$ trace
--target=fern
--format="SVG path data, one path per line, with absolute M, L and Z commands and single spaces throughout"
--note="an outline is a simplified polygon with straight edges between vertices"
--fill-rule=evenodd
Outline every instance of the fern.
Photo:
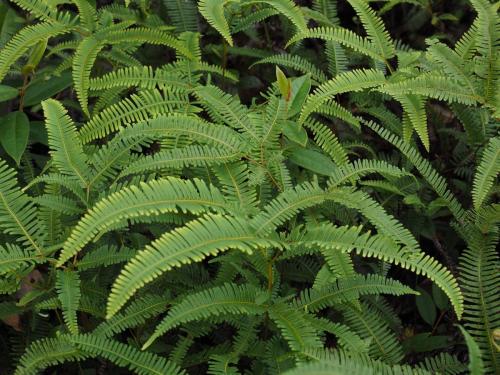
M 472 196 L 475 210 L 479 210 L 483 203 L 487 197 L 500 170 L 500 137 L 490 139 L 490 140 L 484 151 L 481 162 L 479 163 L 473 184 Z
M 57 274 L 56 288 L 58 292 L 58 296 L 62 307 L 64 320 L 71 334 L 78 334 L 77 310 L 79 305 L 81 295 L 80 292 L 80 279 L 78 273 L 70 271 L 58 271 Z

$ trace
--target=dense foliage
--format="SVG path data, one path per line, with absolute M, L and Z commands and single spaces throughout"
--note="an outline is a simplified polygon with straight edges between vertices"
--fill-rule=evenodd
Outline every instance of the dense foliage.
M 418 0 L 318 0 L 295 2 L 291 0 L 115 0 L 1 0 L 0 11 L 0 373 L 4 374 L 304 374 L 500 374 L 499 224 L 500 116 L 499 2 Z

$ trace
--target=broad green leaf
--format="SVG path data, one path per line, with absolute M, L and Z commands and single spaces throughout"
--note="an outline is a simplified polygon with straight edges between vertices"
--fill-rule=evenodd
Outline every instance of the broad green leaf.
M 430 294 L 423 290 L 419 288 L 420 295 L 416 297 L 416 303 L 418 311 L 423 320 L 433 327 L 434 321 L 435 323 L 437 313 L 436 312 L 436 307 L 432 298 Z
M 0 102 L 10 100 L 18 96 L 19 92 L 18 89 L 5 85 L 0 84 Z
M 309 93 L 311 86 L 311 74 L 307 74 L 296 78 L 292 80 L 291 89 L 291 97 L 289 102 L 288 115 L 288 119 L 298 114 L 301 110 L 306 98 Z
M 49 98 L 69 87 L 72 82 L 72 77 L 70 71 L 62 73 L 59 77 L 48 76 L 38 79 L 34 80 L 28 87 L 25 94 L 24 101 L 24 105 L 27 107 L 39 104 L 44 100 Z
M 297 147 L 298 148 L 294 148 L 289 157 L 290 161 L 304 168 L 316 173 L 323 175 L 330 176 L 336 168 L 335 164 L 326 156 L 320 152 L 309 149 Z
M 308 137 L 307 133 L 303 127 L 299 123 L 291 121 L 286 121 L 283 128 L 283 134 L 290 140 L 304 147 L 307 145 Z
M 0 142 L 7 153 L 10 156 L 19 164 L 28 142 L 29 132 L 29 120 L 25 113 L 18 111 L 12 112 L 0 119 Z

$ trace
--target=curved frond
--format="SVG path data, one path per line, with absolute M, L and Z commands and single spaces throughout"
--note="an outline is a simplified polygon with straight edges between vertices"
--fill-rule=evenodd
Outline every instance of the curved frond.
M 279 246 L 276 242 L 259 237 L 254 232 L 248 225 L 246 220 L 235 217 L 215 215 L 211 215 L 202 219 L 196 220 L 163 235 L 139 252 L 123 269 L 114 284 L 108 302 L 108 318 L 114 315 L 138 289 L 158 277 L 163 273 L 176 267 L 196 261 L 200 261 L 210 255 L 214 255 L 222 251 L 232 248 L 251 254 L 255 248 L 265 248 L 275 246 Z
M 484 150 L 481 161 L 477 167 L 477 170 L 474 178 L 473 185 L 472 196 L 474 204 L 474 209 L 479 210 L 487 198 L 487 197 L 494 183 L 496 178 L 500 172 L 500 140 L 499 136 L 494 138 L 491 138 Z

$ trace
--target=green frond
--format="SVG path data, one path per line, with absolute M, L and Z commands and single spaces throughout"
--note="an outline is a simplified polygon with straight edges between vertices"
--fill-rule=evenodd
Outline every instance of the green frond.
M 44 194 L 36 197 L 32 198 L 33 202 L 40 207 L 44 207 L 66 215 L 80 214 L 84 210 L 78 206 L 76 202 L 72 199 L 59 195 L 48 194 Z
M 20 269 L 29 267 L 32 264 L 36 263 L 37 261 L 36 257 L 30 252 L 21 248 L 18 245 L 6 243 L 4 246 L 0 245 L 0 275 L 7 274 Z
M 60 364 L 69 361 L 73 361 L 85 359 L 86 355 L 84 354 L 74 346 L 62 337 L 56 338 L 47 338 L 35 341 L 29 346 L 21 358 L 15 372 L 15 375 L 36 375 L 48 367 Z
M 475 210 L 479 210 L 487 198 L 496 178 L 500 172 L 500 137 L 496 137 L 490 139 L 484 150 L 480 163 L 478 164 L 473 183 L 472 196 Z
M 402 154 L 406 156 L 436 193 L 447 203 L 448 207 L 456 219 L 460 221 L 463 219 L 465 212 L 460 204 L 449 189 L 446 181 L 434 168 L 429 161 L 423 158 L 417 150 L 386 129 L 382 129 L 379 125 L 369 121 L 362 121 L 364 125 L 375 131 L 381 137 L 392 144 L 400 150 Z
M 251 13 L 246 16 L 239 18 L 234 20 L 231 26 L 231 30 L 233 34 L 243 31 L 249 28 L 256 23 L 261 22 L 272 16 L 279 14 L 278 10 L 268 7 L 270 8 L 264 8 L 256 10 L 252 10 Z
M 255 207 L 257 203 L 256 190 L 248 184 L 249 178 L 249 173 L 247 165 L 242 162 L 236 162 L 234 163 L 224 163 L 224 164 L 212 167 L 213 170 L 218 179 L 218 181 L 221 185 L 221 190 L 228 201 L 233 201 L 237 204 L 236 212 L 241 209 L 247 211 Z
M 284 303 L 278 303 L 271 306 L 268 311 L 270 319 L 274 321 L 280 330 L 282 335 L 287 342 L 291 350 L 296 351 L 300 351 L 311 348 L 318 348 L 323 345 L 321 342 L 317 331 L 307 318 L 307 314 L 293 307 Z
M 175 114 L 168 116 L 160 116 L 149 121 L 136 124 L 134 126 L 123 129 L 117 136 L 117 140 L 125 141 L 132 138 L 136 139 L 140 137 L 149 137 L 155 139 L 164 139 L 168 137 L 176 138 L 181 137 L 187 137 L 192 141 L 202 144 L 207 144 L 216 147 L 220 147 L 234 152 L 238 151 L 243 152 L 247 150 L 249 146 L 245 142 L 242 136 L 228 127 L 207 122 L 197 117 L 185 115 Z
M 84 26 L 86 28 L 90 31 L 94 31 L 97 25 L 97 13 L 95 7 L 90 4 L 87 0 L 71 0 L 71 2 L 75 4 L 78 9 L 79 17 L 80 21 Z
M 311 73 L 311 77 L 315 82 L 321 83 L 327 80 L 326 75 L 316 66 L 311 62 L 304 58 L 298 55 L 290 54 L 277 54 L 262 59 L 252 64 L 250 68 L 260 64 L 270 64 L 277 65 L 292 69 L 302 73 L 303 74 Z
M 277 10 L 279 14 L 289 19 L 291 23 L 295 26 L 298 32 L 306 32 L 307 28 L 306 20 L 302 11 L 293 0 L 253 0 L 249 3 L 263 3 L 268 5 L 272 7 Z
M 286 190 L 262 209 L 260 213 L 251 220 L 251 224 L 260 235 L 267 235 L 286 221 L 290 219 L 301 210 L 318 204 L 324 201 L 326 197 L 326 193 L 317 184 L 311 183 L 305 183 L 294 188 L 295 189 Z
M 447 353 L 441 353 L 433 357 L 427 357 L 422 361 L 418 363 L 417 368 L 428 371 L 431 373 L 439 373 L 452 375 L 464 373 L 466 371 L 467 367 L 454 356 Z
M 101 247 L 91 250 L 81 259 L 78 261 L 77 266 L 78 270 L 81 271 L 92 269 L 99 267 L 104 267 L 120 263 L 126 262 L 132 258 L 136 251 L 128 248 L 119 248 L 112 246 L 101 246 Z
M 333 323 L 325 318 L 310 318 L 309 320 L 318 331 L 324 331 L 336 336 L 339 345 L 342 349 L 347 350 L 352 353 L 367 353 L 368 349 L 368 342 L 364 340 L 348 326 L 338 323 Z M 303 354 L 308 353 L 305 355 L 309 358 L 308 354 L 317 349 L 306 349 L 305 353 L 300 353 Z
M 59 267 L 76 254 L 90 241 L 98 234 L 102 234 L 127 220 L 139 220 L 146 217 L 170 212 L 187 211 L 197 214 L 210 210 L 224 211 L 227 207 L 225 199 L 216 188 L 198 179 L 186 180 L 171 177 L 166 179 L 153 181 L 122 189 L 102 199 L 92 207 L 73 229 L 66 241 L 58 261 Z
M 360 53 L 368 56 L 378 61 L 384 62 L 384 57 L 380 55 L 379 49 L 369 40 L 360 36 L 349 30 L 339 27 L 319 27 L 317 28 L 313 28 L 296 34 L 288 41 L 287 46 L 288 46 L 301 40 L 311 38 L 320 39 L 339 43 Z
M 465 85 L 472 94 L 477 95 L 477 84 L 474 80 L 470 70 L 470 66 L 466 64 L 466 61 L 462 58 L 453 50 L 443 43 L 431 41 L 425 56 L 435 63 L 438 69 L 442 69 L 451 77 L 458 80 Z
M 79 305 L 81 296 L 80 289 L 80 278 L 77 272 L 69 270 L 58 270 L 56 276 L 56 289 L 61 303 L 64 321 L 70 333 L 74 334 L 78 334 L 77 312 Z
M 75 90 L 81 107 L 84 113 L 89 117 L 88 102 L 88 92 L 89 88 L 91 71 L 99 53 L 103 49 L 105 45 L 104 41 L 99 39 L 93 35 L 91 35 L 84 38 L 77 48 L 74 55 L 72 65 L 72 73 Z
M 335 163 L 340 166 L 344 165 L 348 162 L 348 158 L 347 153 L 343 146 L 340 143 L 337 137 L 334 132 L 330 128 L 323 124 L 317 121 L 306 121 L 303 126 L 307 128 L 312 132 L 315 141 L 320 148 L 322 148 L 325 153 L 330 156 Z
M 478 345 L 474 340 L 472 336 L 461 326 L 459 327 L 465 339 L 468 348 L 469 354 L 469 364 L 468 368 L 471 375 L 480 375 L 484 374 L 484 367 L 483 362 L 481 358 L 481 353 L 480 349 Z
M 402 347 L 395 333 L 391 330 L 378 311 L 377 311 L 365 303 L 361 303 L 361 310 L 349 304 L 345 304 L 341 310 L 346 320 L 346 324 L 350 326 L 356 332 L 362 337 L 371 341 L 369 352 L 370 356 L 376 359 L 380 359 L 389 364 L 397 364 L 403 359 L 404 355 Z
M 344 49 L 339 42 L 331 41 L 326 41 L 325 46 L 325 53 L 327 58 L 328 64 L 328 71 L 330 76 L 334 77 L 339 74 L 345 72 L 347 69 L 348 64 L 348 60 Z
M 212 166 L 218 165 L 233 161 L 240 158 L 240 152 L 221 149 L 215 149 L 210 146 L 198 146 L 194 145 L 179 149 L 161 151 L 153 155 L 142 157 L 127 166 L 120 175 L 121 177 L 136 173 L 146 173 L 152 171 L 163 169 L 181 169 L 189 167 Z
M 494 106 L 499 104 L 495 102 L 495 96 L 498 90 L 498 84 L 499 80 L 498 75 L 500 68 L 498 61 L 499 54 L 498 49 L 498 42 L 500 38 L 500 20 L 498 16 L 498 4 L 493 4 L 486 0 L 470 0 L 478 15 L 474 22 L 474 26 L 477 31 L 475 34 L 475 46 L 478 52 L 482 55 L 481 59 L 475 59 L 476 68 L 480 73 L 483 79 L 484 85 L 483 95 L 486 102 L 490 102 Z
M 374 274 L 365 275 L 358 275 L 337 280 L 334 284 L 320 289 L 306 289 L 302 292 L 296 302 L 296 306 L 307 312 L 317 312 L 325 308 L 351 301 L 356 301 L 360 296 L 372 294 L 376 295 L 381 294 L 401 295 L 406 294 L 417 294 L 412 289 L 400 283 L 399 281 L 387 278 L 383 276 Z
M 98 335 L 106 337 L 111 337 L 130 328 L 139 326 L 152 317 L 154 317 L 162 313 L 167 309 L 168 303 L 166 296 L 147 295 L 134 301 L 121 313 L 117 314 L 107 321 L 100 324 L 92 333 L 94 335 Z
M 249 135 L 258 142 L 259 138 L 248 115 L 248 110 L 235 98 L 231 95 L 224 92 L 216 86 L 207 85 L 196 88 L 193 93 L 194 93 L 201 104 L 217 122 L 226 123 L 228 126 L 241 131 Z
M 187 374 L 176 365 L 157 355 L 149 352 L 143 352 L 131 346 L 109 339 L 96 335 L 88 334 L 86 335 L 76 335 L 64 337 L 67 341 L 86 354 L 93 357 L 101 357 L 105 358 L 119 366 L 128 368 L 137 374 L 144 375 L 163 375 L 167 374 L 176 375 Z
M 417 95 L 407 94 L 405 95 L 393 95 L 394 98 L 400 102 L 406 115 L 410 121 L 412 127 L 416 132 L 420 139 L 426 150 L 429 151 L 430 147 L 429 137 L 427 125 L 427 116 L 425 108 L 426 100 L 422 97 Z
M 123 88 L 136 87 L 144 89 L 152 90 L 158 87 L 165 87 L 174 88 L 180 90 L 185 90 L 189 88 L 188 83 L 183 80 L 182 75 L 182 70 L 174 68 L 170 69 L 166 67 L 154 69 L 149 66 L 143 66 L 139 67 L 126 67 L 114 70 L 99 77 L 91 78 L 89 82 L 89 90 L 107 90 L 118 87 Z
M 309 95 L 301 111 L 299 122 L 302 123 L 317 109 L 324 103 L 333 98 L 335 95 L 347 92 L 353 92 L 376 86 L 383 85 L 385 82 L 385 77 L 381 71 L 370 69 L 360 69 L 343 73 L 319 86 L 313 93 Z
M 108 318 L 113 316 L 139 288 L 158 277 L 163 273 L 177 267 L 193 262 L 202 260 L 208 256 L 230 249 L 237 249 L 243 252 L 251 254 L 255 248 L 279 247 L 279 243 L 256 236 L 245 219 L 229 216 L 212 215 L 190 222 L 184 226 L 176 229 L 163 235 L 144 248 L 123 269 L 114 284 L 108 302 Z
M 386 60 L 394 57 L 395 53 L 394 43 L 384 25 L 382 20 L 375 12 L 365 0 L 347 0 L 355 10 L 360 19 L 371 41 L 378 49 L 381 56 Z
M 367 218 L 371 224 L 375 226 L 379 232 L 391 238 L 399 244 L 403 244 L 413 251 L 419 251 L 420 247 L 412 233 L 407 229 L 396 219 L 392 215 L 388 214 L 382 206 L 365 192 L 349 187 L 333 187 L 329 189 L 328 199 L 350 208 L 355 209 Z
M 178 303 L 174 304 L 169 311 L 167 316 L 162 320 L 156 328 L 153 334 L 144 345 L 143 349 L 148 347 L 159 337 L 168 331 L 178 326 L 192 321 L 196 321 L 214 316 L 229 314 L 260 315 L 266 311 L 266 306 L 256 302 L 258 296 L 264 292 L 251 285 L 246 284 L 240 285 L 227 283 L 221 286 L 207 289 L 197 293 L 192 293 L 185 297 L 180 299 Z
M 359 159 L 341 166 L 333 171 L 331 177 L 328 182 L 329 186 L 339 186 L 349 182 L 353 182 L 367 175 L 377 173 L 383 176 L 389 176 L 397 178 L 410 175 L 410 173 L 403 170 L 382 160 Z
M 4 79 L 10 68 L 13 64 L 29 50 L 29 48 L 37 44 L 41 41 L 70 32 L 72 30 L 72 26 L 63 23 L 55 22 L 45 22 L 25 27 L 16 34 L 9 41 L 0 51 L 0 82 Z
M 225 3 L 223 0 L 200 0 L 198 3 L 198 9 L 201 14 L 212 27 L 216 29 L 227 42 L 231 46 L 233 46 L 233 41 L 228 23 L 225 17 L 224 11 L 224 7 Z
M 500 326 L 500 316 L 498 312 L 500 308 L 500 300 L 498 296 L 498 288 L 500 284 L 500 274 L 498 270 L 500 266 L 500 259 L 496 247 L 498 240 L 498 233 L 485 235 L 475 230 L 467 231 L 469 246 L 462 254 L 459 265 L 460 273 L 460 280 L 465 300 L 465 308 L 463 321 L 465 327 L 477 343 L 482 353 L 482 358 L 486 372 L 494 373 L 500 369 L 500 354 L 495 346 L 493 331 Z
M 114 30 L 106 33 L 101 37 L 108 43 L 113 45 L 123 43 L 132 43 L 141 44 L 145 43 L 155 45 L 167 46 L 189 59 L 194 57 L 192 53 L 177 39 L 169 33 L 163 30 L 141 27 L 137 27 L 135 28 L 131 28 L 124 30 Z
M 360 123 L 358 118 L 354 115 L 347 109 L 341 105 L 336 102 L 335 99 L 330 99 L 324 104 L 323 104 L 317 109 L 314 112 L 320 115 L 331 118 L 336 117 L 347 123 L 353 127 L 354 129 L 359 130 L 360 128 Z
M 87 158 L 83 151 L 83 148 L 76 128 L 63 105 L 55 99 L 49 99 L 42 102 L 45 118 L 45 122 L 48 134 L 50 151 L 54 165 L 58 168 L 60 172 L 79 179 L 82 186 L 87 186 L 90 171 L 87 162 Z
M 16 240 L 29 249 L 35 251 L 38 256 L 44 255 L 43 245 L 44 239 L 44 231 L 43 224 L 37 220 L 37 210 L 30 198 L 21 191 L 17 185 L 16 174 L 14 170 L 7 165 L 4 161 L 0 159 L 0 227 L 4 233 L 16 236 Z
M 185 1 L 177 0 L 163 0 L 168 16 L 171 21 L 172 25 L 175 27 L 177 32 L 194 31 L 198 31 L 198 16 L 197 11 L 196 2 L 192 0 Z
M 12 0 L 12 2 L 19 6 L 22 9 L 36 17 L 38 19 L 45 21 L 52 21 L 57 20 L 57 7 L 52 3 L 48 2 L 45 0 Z
M 122 126 L 153 119 L 161 115 L 166 115 L 171 113 L 180 112 L 184 113 L 189 112 L 189 108 L 186 104 L 186 100 L 184 95 L 166 91 L 161 92 L 158 90 L 155 89 L 151 90 L 144 90 L 137 94 L 133 94 L 129 98 L 125 98 L 116 103 L 109 106 L 101 112 L 94 116 L 80 130 L 80 136 L 83 141 L 87 143 L 95 139 L 104 137 L 121 129 Z
M 387 83 L 377 88 L 378 91 L 388 94 L 392 96 L 397 95 L 404 95 L 411 94 L 418 95 L 444 101 L 451 103 L 460 103 L 468 105 L 473 105 L 484 102 L 484 98 L 469 91 L 461 82 L 449 77 L 438 76 L 431 73 L 425 73 L 415 78 L 411 78 L 400 82 L 392 83 Z
M 422 274 L 430 279 L 446 293 L 450 300 L 458 317 L 461 317 L 464 309 L 463 297 L 457 282 L 449 271 L 433 258 L 423 253 L 416 250 L 410 250 L 406 247 L 400 247 L 389 237 L 381 235 L 371 235 L 368 233 L 360 234 L 360 228 L 338 227 L 328 224 L 309 228 L 304 236 L 299 242 L 305 246 L 317 246 L 322 251 L 337 251 L 348 252 L 355 250 L 360 256 L 372 257 L 383 260 L 387 262 L 395 264 L 418 274 Z M 353 197 L 355 201 L 357 197 Z

